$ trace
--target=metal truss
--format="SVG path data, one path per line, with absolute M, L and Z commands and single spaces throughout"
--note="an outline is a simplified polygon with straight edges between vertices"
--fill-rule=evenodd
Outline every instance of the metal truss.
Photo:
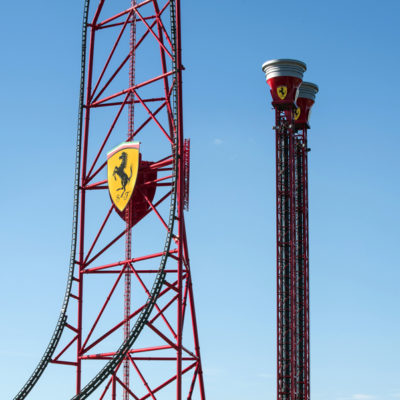
M 71 259 L 65 298 L 56 328 L 46 352 L 31 377 L 14 399 L 21 400 L 27 396 L 49 364 L 72 370 L 76 381 L 74 399 L 96 398 L 101 399 L 168 399 L 172 396 L 179 400 L 205 397 L 185 223 L 184 208 L 188 208 L 189 143 L 184 141 L 183 121 L 180 0 L 157 0 L 129 1 L 127 5 L 122 1 L 100 0 L 91 6 L 88 0 L 84 2 L 81 87 L 79 106 Z M 143 158 L 140 162 L 137 184 L 127 211 L 121 214 L 113 206 L 108 195 L 105 156 L 108 150 L 124 140 L 136 140 L 141 142 Z M 119 317 L 115 310 L 119 295 L 123 311 Z M 97 285 L 94 280 L 102 278 L 102 283 Z
M 276 175 L 277 237 L 277 394 L 279 400 L 309 400 L 310 375 L 309 366 L 310 362 L 309 351 L 309 269 L 308 246 L 308 186 L 307 163 L 307 132 L 305 127 L 300 133 L 296 130 L 294 122 L 294 109 L 290 106 L 279 106 L 275 104 L 276 118 L 275 128 L 276 132 Z

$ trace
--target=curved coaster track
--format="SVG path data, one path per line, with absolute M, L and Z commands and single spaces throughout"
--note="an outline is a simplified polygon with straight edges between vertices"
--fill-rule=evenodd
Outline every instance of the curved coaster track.
M 47 368 L 58 366 L 71 375 L 71 399 L 106 398 L 142 399 L 205 398 L 184 217 L 184 209 L 188 207 L 189 162 L 189 141 L 183 138 L 180 0 L 103 0 L 93 1 L 85 0 L 83 14 L 81 72 L 76 153 L 71 252 L 66 291 L 55 330 L 41 360 L 14 400 L 26 399 Z M 113 204 L 109 195 L 107 176 L 107 153 L 122 142 L 134 141 L 139 142 L 141 150 L 136 184 L 125 212 L 120 212 Z

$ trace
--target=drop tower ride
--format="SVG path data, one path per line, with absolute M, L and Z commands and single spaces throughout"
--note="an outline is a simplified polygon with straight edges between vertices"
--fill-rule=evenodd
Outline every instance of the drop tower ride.
M 300 61 L 288 59 L 269 60 L 262 66 L 272 97 L 272 104 L 275 110 L 276 154 L 276 204 L 277 266 L 277 400 L 310 400 L 310 353 L 309 324 L 309 242 L 308 219 L 308 161 L 307 132 L 309 128 L 308 119 L 318 88 L 315 84 L 303 82 L 303 75 L 306 70 L 306 65 Z

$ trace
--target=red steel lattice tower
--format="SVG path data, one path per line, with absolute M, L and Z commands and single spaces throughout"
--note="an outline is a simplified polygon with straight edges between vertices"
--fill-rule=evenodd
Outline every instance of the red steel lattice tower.
M 203 379 L 184 213 L 188 208 L 189 190 L 190 142 L 183 136 L 183 117 L 180 0 L 103 0 L 93 1 L 85 0 L 83 20 L 81 84 L 77 140 L 71 259 L 64 302 L 53 336 L 40 362 L 27 382 L 16 396 L 15 400 L 25 399 L 48 366 L 53 365 L 73 372 L 76 390 L 71 389 L 71 398 L 83 400 L 89 397 L 101 399 L 205 399 Z M 119 211 L 112 202 L 108 193 L 107 154 L 116 146 L 133 140 L 140 149 L 136 185 L 125 211 Z
M 307 140 L 308 116 L 318 90 L 317 85 L 301 82 L 306 68 L 305 64 L 296 60 L 281 59 L 268 61 L 263 66 L 272 96 L 275 113 L 276 149 L 276 207 L 277 211 L 276 224 L 277 246 L 277 399 L 282 400 L 309 400 L 310 396 L 309 304 L 309 262 L 308 239 L 308 195 Z
M 299 399 L 310 399 L 310 341 L 309 302 L 309 248 L 308 207 L 308 155 L 309 149 L 307 143 L 307 135 L 309 127 L 309 117 L 311 109 L 315 101 L 316 94 L 319 90 L 317 85 L 309 82 L 302 82 L 296 102 L 295 121 L 295 141 L 296 185 L 297 201 L 296 205 L 297 213 L 297 232 L 296 234 L 297 242 L 296 246 L 297 252 L 298 274 L 297 279 L 297 289 L 296 293 L 298 306 L 297 320 L 298 332 L 298 361 L 297 365 L 298 371 L 298 382 L 297 391 Z

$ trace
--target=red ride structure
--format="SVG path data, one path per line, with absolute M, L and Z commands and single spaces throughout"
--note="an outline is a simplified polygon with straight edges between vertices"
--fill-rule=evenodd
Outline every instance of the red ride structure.
M 14 400 L 25 399 L 49 365 L 59 366 L 72 374 L 75 387 L 68 398 L 79 399 L 93 398 L 104 399 L 205 399 L 205 395 L 187 241 L 184 210 L 188 208 L 189 178 L 189 141 L 183 137 L 183 116 L 180 0 L 100 0 L 96 2 L 85 0 L 83 21 L 81 87 L 78 124 L 71 259 L 65 296 L 57 326 L 42 359 L 29 379 Z M 122 141 L 140 148 L 136 185 L 126 208 L 121 212 L 110 199 L 107 175 L 107 153 Z
M 300 61 L 287 59 L 266 61 L 263 66 L 272 97 L 275 112 L 276 150 L 276 199 L 277 217 L 276 221 L 277 243 L 277 399 L 282 400 L 310 400 L 310 357 L 309 334 L 309 272 L 308 193 L 307 134 L 309 113 L 319 87 L 310 83 L 302 83 L 303 74 L 307 66 Z

